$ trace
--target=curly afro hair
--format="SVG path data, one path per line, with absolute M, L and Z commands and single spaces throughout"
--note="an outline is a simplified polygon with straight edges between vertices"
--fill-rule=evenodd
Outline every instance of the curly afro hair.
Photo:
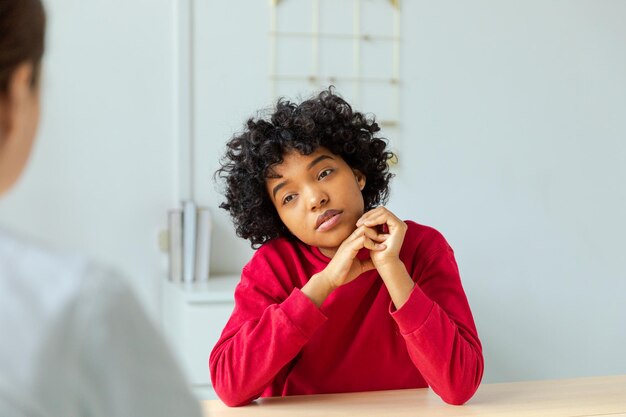
M 374 118 L 356 111 L 330 87 L 312 98 L 298 104 L 279 98 L 274 113 L 268 118 L 249 119 L 243 132 L 235 135 L 228 141 L 226 152 L 220 162 L 221 167 L 214 176 L 226 181 L 225 200 L 220 206 L 231 214 L 238 237 L 250 240 L 253 249 L 274 238 L 280 237 L 295 238 L 280 219 L 266 189 L 265 181 L 271 174 L 271 168 L 282 161 L 285 154 L 294 150 L 307 156 L 320 147 L 325 147 L 334 154 L 341 156 L 350 167 L 358 170 L 366 176 L 366 184 L 362 192 L 366 211 L 387 201 L 389 192 L 389 182 L 393 175 L 389 172 L 388 161 L 395 155 L 387 149 L 387 140 L 374 136 L 380 129 Z

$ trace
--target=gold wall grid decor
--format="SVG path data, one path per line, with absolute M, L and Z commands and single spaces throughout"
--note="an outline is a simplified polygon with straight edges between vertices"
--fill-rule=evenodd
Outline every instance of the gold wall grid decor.
M 270 0 L 269 38 L 270 42 L 269 75 L 273 100 L 281 96 L 293 97 L 297 94 L 309 94 L 332 85 L 336 86 L 339 93 L 360 110 L 375 113 L 378 122 L 386 131 L 398 129 L 400 119 L 400 7 L 399 0 Z

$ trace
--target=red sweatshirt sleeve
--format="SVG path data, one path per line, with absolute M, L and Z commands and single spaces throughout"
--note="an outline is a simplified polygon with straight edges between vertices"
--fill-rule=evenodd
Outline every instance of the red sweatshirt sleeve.
M 434 252 L 422 261 L 418 260 L 410 272 L 416 284 L 407 302 L 395 312 L 391 303 L 390 310 L 391 316 L 395 319 L 406 342 L 410 357 L 431 388 L 447 403 L 459 405 L 469 400 L 477 389 L 482 378 L 484 364 L 481 346 L 467 299 L 461 284 L 458 268 L 452 250 L 443 237 L 437 233 Z
M 257 259 L 246 266 L 242 274 L 242 279 L 235 292 L 235 309 L 220 338 L 210 355 L 209 364 L 213 386 L 220 399 L 229 406 L 237 406 L 246 404 L 258 398 L 279 372 L 284 367 L 296 356 L 318 328 L 326 321 L 326 317 L 305 294 L 297 288 L 289 289 L 289 285 L 281 285 L 268 264 Z

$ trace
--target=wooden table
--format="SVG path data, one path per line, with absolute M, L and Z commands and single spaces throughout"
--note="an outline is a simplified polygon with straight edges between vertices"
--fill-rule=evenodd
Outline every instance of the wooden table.
M 463 406 L 454 406 L 446 404 L 429 389 L 420 389 L 303 396 L 277 397 L 261 399 L 247 406 L 234 408 L 227 407 L 217 400 L 204 401 L 203 405 L 206 415 L 213 417 L 238 417 L 243 416 L 266 417 L 306 417 L 310 416 L 323 417 L 344 416 L 359 417 L 382 416 L 409 416 L 440 417 L 484 416 L 503 417 L 513 416 L 526 417 L 579 417 L 583 416 L 608 417 L 626 417 L 626 375 L 513 383 L 484 384 L 470 401 Z

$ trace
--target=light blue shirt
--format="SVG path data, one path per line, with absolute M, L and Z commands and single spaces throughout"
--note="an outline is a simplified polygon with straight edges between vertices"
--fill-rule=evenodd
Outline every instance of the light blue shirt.
M 64 416 L 126 416 L 130 417 L 187 416 L 202 416 L 199 404 L 191 392 L 164 339 L 148 318 L 124 279 L 114 272 L 90 262 L 76 255 L 58 252 L 24 242 L 0 230 L 0 416 Z

